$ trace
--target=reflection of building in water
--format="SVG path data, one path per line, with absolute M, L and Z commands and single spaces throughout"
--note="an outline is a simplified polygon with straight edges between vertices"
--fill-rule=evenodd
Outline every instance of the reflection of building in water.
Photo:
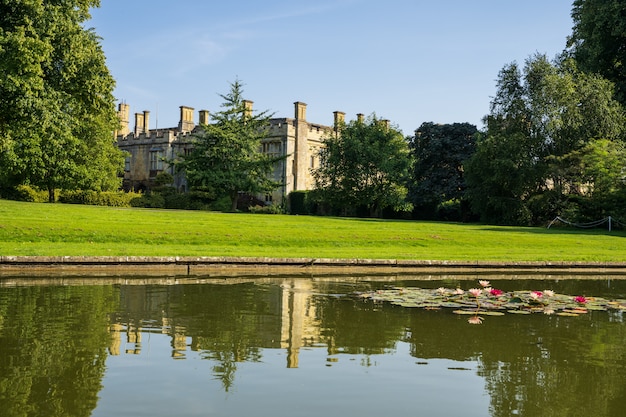
M 173 302 L 171 293 L 176 292 L 184 293 L 185 289 L 177 289 L 158 291 L 149 291 L 144 287 L 122 287 L 123 317 L 114 317 L 109 328 L 111 334 L 110 355 L 119 355 L 121 350 L 127 354 L 139 354 L 141 350 L 142 333 L 159 333 L 171 336 L 172 358 L 185 359 L 187 349 L 195 351 L 206 349 L 206 343 L 201 343 L 197 340 L 205 337 L 197 334 L 187 324 L 205 320 L 201 317 L 174 315 L 163 307 Z M 268 321 L 260 320 L 256 329 L 261 345 L 251 347 L 286 349 L 287 359 L 287 367 L 298 367 L 298 355 L 302 347 L 311 346 L 320 341 L 320 332 L 315 303 L 312 299 L 314 282 L 306 279 L 285 279 L 280 286 L 273 287 L 273 291 L 258 291 L 258 297 L 263 297 L 267 308 Z M 122 338 L 125 342 L 122 350 Z
M 315 343 L 319 338 L 319 325 L 315 316 L 315 306 L 312 302 L 311 298 L 312 292 L 312 280 L 293 279 L 285 282 L 281 285 L 282 301 L 281 305 L 282 309 L 281 332 L 281 347 L 287 349 L 287 368 L 293 368 L 298 367 L 298 363 L 299 349 L 304 346 L 309 346 Z
M 141 343 L 142 331 L 141 327 L 130 325 L 125 326 L 118 323 L 114 323 L 109 326 L 109 331 L 111 335 L 111 340 L 109 348 L 109 353 L 115 356 L 120 354 L 122 335 L 124 332 L 125 340 L 125 347 L 124 352 L 127 354 L 139 354 L 141 351 Z

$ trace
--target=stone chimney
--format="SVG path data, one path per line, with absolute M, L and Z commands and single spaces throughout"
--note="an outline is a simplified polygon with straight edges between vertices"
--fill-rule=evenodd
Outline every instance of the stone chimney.
M 200 110 L 199 113 L 199 124 L 202 125 L 208 125 L 209 123 L 210 114 L 208 110 Z
M 142 113 L 135 113 L 135 123 L 134 134 L 136 137 L 143 133 L 144 133 L 144 114 Z
M 116 135 L 121 135 L 125 136 L 130 133 L 129 124 L 129 116 L 130 106 L 125 103 L 120 103 L 118 106 L 118 117 L 120 124 L 119 130 Z
M 340 111 L 335 111 L 334 113 L 333 111 L 334 117 L 334 125 L 335 127 L 341 124 L 345 123 L 345 113 Z
M 293 190 L 305 190 L 307 183 L 306 181 L 309 167 L 309 148 L 308 139 L 309 125 L 306 119 L 306 104 L 302 102 L 295 102 L 295 135 L 293 161 Z
M 357 122 L 359 123 L 363 123 L 364 121 L 364 114 L 360 113 L 358 113 L 357 116 Z
M 381 122 L 383 126 L 385 129 L 389 129 L 390 127 L 390 120 L 386 119 L 382 119 Z
M 179 131 L 184 132 L 188 132 L 192 131 L 195 126 L 193 119 L 194 108 L 189 107 L 185 106 L 180 106 L 180 119 L 178 127 Z
M 296 102 L 294 103 L 295 107 L 295 118 L 299 120 L 306 120 L 306 112 L 307 104 L 302 102 Z
M 340 126 L 344 125 L 345 123 L 345 113 L 340 111 L 336 111 L 332 114 L 334 114 L 334 131 L 336 135 L 338 134 Z
M 149 124 L 150 112 L 146 110 L 144 110 L 143 115 L 143 131 L 145 134 L 149 134 Z
M 247 100 L 243 100 L 244 108 L 244 114 L 246 117 L 250 117 L 252 116 L 253 108 L 253 101 Z

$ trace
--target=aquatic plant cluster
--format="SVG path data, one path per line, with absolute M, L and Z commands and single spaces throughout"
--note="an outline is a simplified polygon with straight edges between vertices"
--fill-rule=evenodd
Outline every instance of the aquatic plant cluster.
M 491 286 L 490 282 L 485 280 L 479 280 L 480 286 L 466 290 L 459 288 L 454 289 L 441 287 L 434 289 L 426 289 L 410 287 L 398 287 L 361 293 L 357 293 L 359 297 L 376 302 L 386 302 L 399 306 L 437 310 L 447 308 L 454 309 L 453 313 L 463 315 L 472 315 L 467 321 L 471 324 L 481 324 L 484 320 L 483 316 L 502 316 L 506 314 L 524 314 L 541 313 L 549 315 L 576 317 L 591 311 L 626 310 L 626 300 L 610 300 L 598 297 L 558 294 L 548 289 L 542 291 L 532 290 L 522 290 L 506 292 Z

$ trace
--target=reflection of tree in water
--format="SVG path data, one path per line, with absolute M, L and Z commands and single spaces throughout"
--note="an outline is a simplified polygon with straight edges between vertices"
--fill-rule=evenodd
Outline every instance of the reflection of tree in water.
M 389 352 L 395 349 L 396 343 L 404 338 L 408 316 L 400 309 L 382 308 L 373 304 L 352 299 L 329 297 L 318 297 L 318 309 L 323 341 L 327 344 L 329 354 L 342 353 L 371 355 Z
M 109 335 L 107 329 L 107 312 L 116 308 L 117 294 L 111 286 L 91 287 L 46 287 L 0 288 L 0 389 L 0 413 L 3 417 L 26 416 L 66 417 L 71 416 L 89 416 L 95 407 L 105 367 L 106 349 L 109 343 Z
M 260 347 L 270 346 L 280 329 L 279 293 L 277 288 L 261 287 L 250 284 L 241 285 L 196 285 L 172 288 L 165 311 L 170 318 L 171 327 L 183 327 L 191 339 L 191 350 L 200 352 L 202 358 L 217 362 L 213 369 L 216 378 L 220 379 L 226 391 L 232 388 L 238 363 L 247 361 L 256 362 L 260 360 Z
M 593 320 L 594 315 L 607 315 L 603 312 L 583 318 L 553 318 L 537 317 L 537 323 L 520 321 L 516 326 L 509 326 L 505 323 L 501 323 L 497 340 L 491 349 L 485 347 L 480 359 L 481 367 L 479 374 L 485 378 L 487 390 L 491 393 L 491 408 L 493 417 L 516 415 L 543 416 L 588 416 L 592 415 L 615 416 L 622 415 L 626 397 L 626 385 L 622 379 L 626 365 L 626 330 L 622 321 Z
M 626 402 L 626 385 L 622 379 L 626 365 L 626 329 L 619 313 L 598 312 L 576 318 L 539 315 L 525 316 L 509 315 L 502 317 L 488 317 L 482 326 L 468 325 L 466 319 L 443 311 L 406 310 L 411 316 L 411 335 L 412 355 L 421 358 L 447 358 L 460 361 L 479 361 L 479 375 L 485 379 L 486 389 L 490 396 L 492 417 L 524 416 L 561 417 L 602 415 L 607 416 L 621 416 Z M 613 319 L 606 321 L 608 314 Z

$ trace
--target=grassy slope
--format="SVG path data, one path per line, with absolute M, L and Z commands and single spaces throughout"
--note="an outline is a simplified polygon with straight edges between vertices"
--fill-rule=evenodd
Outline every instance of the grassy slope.
M 560 261 L 626 261 L 626 236 L 625 232 L 587 231 L 560 229 L 502 227 L 445 223 L 275 215 L 227 214 L 205 212 L 116 208 L 72 205 L 24 203 L 0 200 L 0 255 L 107 255 L 140 256 L 255 256 L 278 257 L 347 258 L 454 260 Z

